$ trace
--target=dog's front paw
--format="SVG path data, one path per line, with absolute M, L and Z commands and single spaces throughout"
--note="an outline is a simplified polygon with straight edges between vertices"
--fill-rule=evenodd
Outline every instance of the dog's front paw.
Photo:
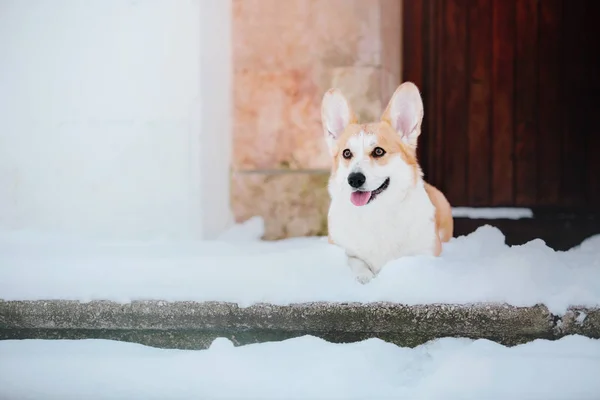
M 368 283 L 369 282 L 374 278 L 374 274 L 369 270 L 370 271 L 364 271 L 356 275 L 356 279 L 359 283 L 364 284 Z
M 362 284 L 366 284 L 375 276 L 369 266 L 365 262 L 358 258 L 352 256 L 348 256 L 348 264 L 356 276 L 356 280 Z

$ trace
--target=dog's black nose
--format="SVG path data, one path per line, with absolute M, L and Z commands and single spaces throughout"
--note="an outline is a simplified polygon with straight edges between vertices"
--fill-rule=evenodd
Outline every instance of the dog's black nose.
M 354 172 L 356 173 L 350 173 L 348 176 L 348 182 L 350 186 L 354 188 L 358 188 L 362 186 L 365 182 L 366 178 L 364 174 L 359 172 L 358 173 Z

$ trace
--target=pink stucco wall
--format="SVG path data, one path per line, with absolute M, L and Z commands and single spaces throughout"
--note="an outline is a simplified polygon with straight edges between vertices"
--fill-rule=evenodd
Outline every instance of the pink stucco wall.
M 267 224 L 266 238 L 273 239 L 292 236 L 323 234 L 327 231 L 325 221 L 328 202 L 326 186 L 330 161 L 323 141 L 320 118 L 320 101 L 325 91 L 331 87 L 339 87 L 348 97 L 358 115 L 365 121 L 378 118 L 390 95 L 400 82 L 401 44 L 401 0 L 233 0 L 234 106 L 232 204 L 236 219 L 243 220 L 255 215 L 264 217 Z

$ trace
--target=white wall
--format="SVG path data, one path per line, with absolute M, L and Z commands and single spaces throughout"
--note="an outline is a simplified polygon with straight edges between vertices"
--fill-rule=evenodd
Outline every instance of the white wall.
M 213 238 L 232 220 L 229 209 L 230 109 L 230 29 L 231 7 L 228 0 L 0 0 L 0 229 L 20 229 L 55 232 L 113 239 L 188 238 Z

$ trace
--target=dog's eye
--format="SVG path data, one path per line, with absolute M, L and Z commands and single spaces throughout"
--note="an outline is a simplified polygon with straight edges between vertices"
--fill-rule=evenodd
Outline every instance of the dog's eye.
M 380 147 L 375 147 L 372 152 L 372 156 L 376 158 L 382 157 L 386 153 L 385 150 Z
M 349 149 L 345 149 L 342 154 L 344 159 L 348 159 L 352 158 L 352 153 Z

